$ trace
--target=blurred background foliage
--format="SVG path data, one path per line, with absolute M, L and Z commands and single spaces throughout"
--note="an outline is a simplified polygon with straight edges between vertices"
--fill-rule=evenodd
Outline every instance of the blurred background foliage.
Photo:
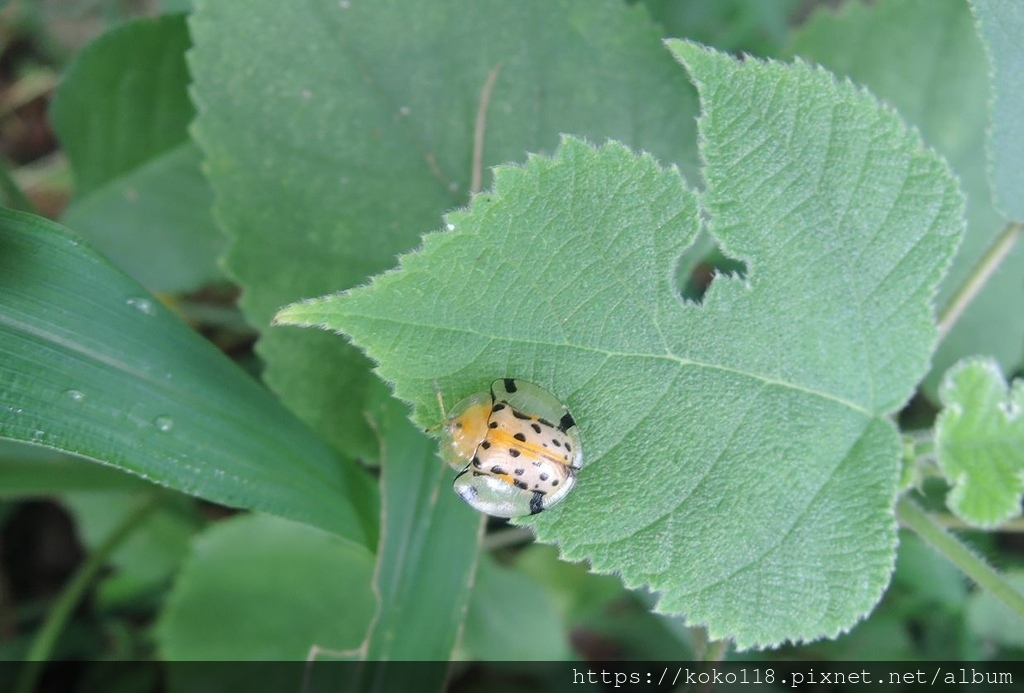
M 48 611 L 87 558 L 102 550 L 112 531 L 130 517 L 138 518 L 133 531 L 99 564 L 102 569 L 68 619 L 51 655 L 60 665 L 47 667 L 40 690 L 126 691 L 185 690 L 186 682 L 165 681 L 155 633 L 173 631 L 175 623 L 161 622 L 176 577 L 186 562 L 226 550 L 216 542 L 260 541 L 267 529 L 231 510 L 148 484 L 121 472 L 28 446 L 0 441 L 0 662 L 24 659 Z M 469 662 L 456 668 L 451 690 L 527 690 L 530 671 L 488 664 L 488 660 L 686 660 L 707 652 L 702 631 L 650 611 L 652 596 L 623 589 L 616 577 L 589 574 L 584 566 L 559 562 L 554 548 L 530 543 L 528 533 L 491 520 L 458 651 Z M 90 41 L 131 19 L 189 10 L 188 0 L 9 0 L 0 3 L 0 178 L 5 206 L 35 210 L 48 218 L 77 218 L 87 225 L 90 209 L 73 209 L 76 181 L 49 119 L 51 98 L 70 63 Z M 987 596 L 974 591 L 956 569 L 913 536 L 903 532 L 893 584 L 871 616 L 841 638 L 752 655 L 766 659 L 905 660 L 1020 659 L 1024 654 L 1024 631 Z M 641 0 L 666 36 L 685 36 L 732 52 L 784 56 L 796 30 L 824 3 L 805 0 Z M 236 308 L 237 291 L 211 263 L 179 283 L 152 278 L 163 301 L 216 346 L 255 375 L 261 366 L 252 349 L 255 336 Z M 994 533 L 964 531 L 962 537 L 996 566 L 1024 576 L 1024 528 L 1018 523 Z M 683 290 L 697 297 L 716 271 L 737 272 L 743 267 L 713 251 L 680 281 Z M 196 643 L 194 648 L 172 650 L 183 657 L 242 658 L 251 653 L 227 643 Z M 243 552 L 226 565 L 206 565 L 227 580 L 247 581 L 252 568 Z M 935 409 L 921 397 L 903 414 L 906 421 L 928 424 Z M 923 489 L 941 512 L 945 485 L 929 480 Z M 18 668 L 0 664 L 0 691 L 13 687 Z M 127 254 L 121 266 L 130 273 L 142 271 Z M 288 589 L 286 573 L 265 588 Z M 294 542 L 282 528 L 282 554 Z M 270 651 L 270 659 L 297 654 Z M 213 535 L 210 527 L 235 522 Z M 220 240 L 203 251 L 211 258 Z M 135 662 L 113 668 L 109 662 Z M 328 570 L 331 556 L 320 556 Z

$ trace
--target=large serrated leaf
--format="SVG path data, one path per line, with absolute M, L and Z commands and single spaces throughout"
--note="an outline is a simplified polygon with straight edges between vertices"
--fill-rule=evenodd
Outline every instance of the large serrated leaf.
M 251 321 L 262 328 L 284 303 L 361 284 L 371 275 L 393 266 L 397 255 L 415 247 L 423 230 L 435 227 L 446 210 L 466 203 L 472 178 L 474 132 L 483 89 L 492 71 L 498 70 L 488 106 L 481 162 L 485 183 L 491 164 L 522 160 L 527 151 L 552 151 L 563 131 L 600 138 L 615 137 L 695 172 L 694 117 L 696 106 L 692 90 L 660 46 L 658 29 L 642 9 L 614 0 L 523 0 L 340 2 L 336 0 L 220 2 L 200 1 L 190 23 L 196 47 L 190 56 L 199 113 L 195 129 L 217 197 L 218 218 L 233 241 L 225 262 L 244 290 L 242 306 Z M 294 330 L 272 330 L 259 341 L 267 381 L 300 417 L 351 456 L 373 457 L 377 444 L 362 415 L 375 383 L 368 361 L 355 349 L 322 335 Z
M 984 148 L 989 116 L 988 72 L 983 49 L 965 1 L 885 0 L 868 6 L 860 2 L 847 2 L 838 13 L 826 9 L 817 13 L 797 33 L 789 50 L 870 88 L 874 94 L 896 107 L 904 118 L 921 130 L 922 138 L 949 160 L 967 197 L 967 233 L 935 302 L 944 307 L 974 270 L 1005 224 L 993 205 Z M 982 352 L 994 356 L 1011 372 L 1024 358 L 1024 311 L 1012 309 L 1024 298 L 1024 244 L 1016 248 L 1004 261 L 940 345 L 923 388 L 934 400 L 941 376 L 957 359 Z
M 946 165 L 868 94 L 804 64 L 742 63 L 679 41 L 670 44 L 698 85 L 704 112 L 699 124 L 711 231 L 728 253 L 748 263 L 749 281 L 719 278 L 699 306 L 682 303 L 672 289 L 672 267 L 699 230 L 698 198 L 675 172 L 613 144 L 598 150 L 568 138 L 553 158 L 533 157 L 524 168 L 499 168 L 493 192 L 476 197 L 468 210 L 448 214 L 449 232 L 426 236 L 422 251 L 404 257 L 398 270 L 379 276 L 367 287 L 288 307 L 279 319 L 343 330 L 368 351 L 399 396 L 415 403 L 422 424 L 441 416 L 431 399 L 434 379 L 451 402 L 500 376 L 522 377 L 545 386 L 569 405 L 580 427 L 587 461 L 576 489 L 560 505 L 534 519 L 539 540 L 560 543 L 566 558 L 588 558 L 597 571 L 618 571 L 628 585 L 649 584 L 663 594 L 658 608 L 708 624 L 713 637 L 733 637 L 741 648 L 835 635 L 864 615 L 881 595 L 892 569 L 895 539 L 892 509 L 900 445 L 889 415 L 906 401 L 926 369 L 935 336 L 930 300 L 962 233 L 962 200 Z
M 352 461 L 339 458 L 254 380 L 67 229 L 37 217 L 0 209 L 0 437 L 67 452 L 124 469 L 163 485 L 225 505 L 264 510 L 330 530 L 366 546 L 376 545 L 376 487 Z
M 979 527 L 993 527 L 1005 521 L 1021 515 L 1021 501 L 1024 496 L 1024 380 L 1016 380 L 1008 387 L 997 362 L 985 359 L 970 359 L 959 363 L 948 371 L 939 390 L 943 408 L 936 422 L 935 437 L 939 465 L 952 487 L 947 503 L 957 516 Z

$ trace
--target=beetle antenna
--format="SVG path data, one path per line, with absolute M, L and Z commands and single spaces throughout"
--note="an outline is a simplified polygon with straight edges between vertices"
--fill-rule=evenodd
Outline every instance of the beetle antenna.
M 443 398 L 438 382 L 434 379 L 433 386 L 441 413 L 441 418 L 440 422 L 424 430 L 427 433 L 431 433 L 440 427 L 445 424 L 447 418 L 444 405 Z

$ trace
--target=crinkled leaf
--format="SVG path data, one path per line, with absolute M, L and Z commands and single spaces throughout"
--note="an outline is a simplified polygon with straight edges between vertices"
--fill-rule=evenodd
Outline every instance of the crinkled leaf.
M 629 8 L 619 0 L 525 0 L 341 2 L 337 0 L 200 2 L 191 22 L 196 47 L 190 57 L 199 112 L 195 129 L 217 197 L 218 219 L 234 241 L 225 262 L 244 290 L 242 306 L 252 323 L 263 327 L 278 308 L 288 302 L 354 286 L 395 264 L 396 255 L 415 247 L 423 230 L 436 227 L 444 211 L 465 204 L 470 185 L 474 130 L 482 90 L 492 69 L 501 68 L 488 105 L 482 164 L 486 183 L 491 164 L 524 158 L 526 151 L 552 151 L 562 132 L 617 138 L 695 171 L 694 115 L 697 109 L 692 89 L 660 46 L 658 29 L 641 8 Z M 300 417 L 352 456 L 373 457 L 377 445 L 362 413 L 377 384 L 366 358 L 341 341 L 307 331 L 272 330 L 259 343 L 267 381 Z
M 366 549 L 318 529 L 270 516 L 248 515 L 218 523 L 197 538 L 173 590 L 156 631 L 162 656 L 170 660 L 304 660 L 314 645 L 336 649 L 356 647 L 365 633 L 377 600 L 369 588 L 374 556 Z M 294 691 L 300 682 L 292 681 Z
M 258 509 L 314 524 L 369 546 L 376 545 L 376 487 L 352 461 L 339 458 L 255 381 L 126 276 L 63 227 L 37 217 L 0 209 L 0 437 L 55 449 L 119 467 L 160 484 L 225 505 Z
M 815 14 L 796 34 L 789 51 L 821 64 L 837 74 L 851 78 L 896 107 L 902 116 L 921 130 L 923 138 L 949 160 L 967 197 L 967 233 L 937 297 L 935 305 L 944 306 L 973 270 L 1006 223 L 994 208 L 986 166 L 984 145 L 988 121 L 988 72 L 983 48 L 966 4 L 960 1 L 938 2 L 931 0 L 883 0 L 868 6 L 860 2 L 847 2 L 838 13 L 826 9 Z M 1024 301 L 1024 244 L 1020 244 L 1004 261 L 940 345 L 924 388 L 934 400 L 942 374 L 958 359 L 978 353 L 994 355 L 1009 373 L 1024 359 L 1024 311 L 1014 308 Z
M 971 359 L 957 364 L 946 374 L 939 392 L 943 408 L 936 422 L 935 435 L 939 465 L 952 487 L 946 504 L 961 518 L 980 527 L 992 527 L 1021 514 L 1021 501 L 1024 494 L 1024 380 L 1014 380 L 1012 387 L 1008 386 L 997 363 L 991 360 Z
M 186 132 L 195 112 L 187 94 L 189 78 L 184 55 L 190 44 L 184 15 L 167 15 L 125 23 L 96 39 L 77 56 L 55 94 L 50 116 L 76 177 L 76 198 L 64 213 L 62 221 L 80 233 L 130 275 L 151 290 L 172 292 L 193 289 L 222 275 L 216 261 L 224 240 L 213 224 L 211 191 L 200 170 L 200 155 Z
M 979 31 L 989 59 L 991 72 L 991 125 L 988 146 L 991 163 L 991 177 L 996 200 L 1002 212 L 1010 219 L 1024 221 L 1024 168 L 1021 164 L 1024 159 L 1024 120 L 1020 117 L 1024 109 L 1024 46 L 1020 39 L 1024 29 L 1024 5 L 1017 0 L 969 0 L 978 21 Z
M 525 167 L 497 169 L 493 192 L 476 197 L 468 210 L 448 214 L 449 231 L 426 236 L 422 251 L 404 257 L 398 270 L 379 276 L 367 287 L 287 307 L 278 319 L 342 330 L 371 355 L 399 397 L 415 403 L 420 423 L 438 421 L 431 382 L 438 381 L 447 401 L 483 389 L 493 377 L 516 376 L 541 384 L 567 404 L 580 427 L 586 463 L 576 488 L 561 504 L 531 520 L 541 541 L 559 542 L 567 559 L 589 558 L 594 570 L 618 572 L 629 586 L 648 584 L 662 594 L 658 608 L 709 626 L 712 637 L 733 637 L 741 648 L 834 635 L 862 617 L 881 595 L 893 567 L 895 535 L 892 507 L 901 443 L 888 416 L 906 401 L 926 369 L 935 336 L 930 300 L 962 233 L 962 200 L 947 166 L 870 95 L 809 66 L 735 60 L 682 42 L 670 43 L 697 83 L 704 113 L 699 123 L 710 231 L 727 253 L 748 263 L 748 281 L 718 278 L 700 306 L 681 302 L 672 289 L 674 263 L 699 231 L 698 199 L 675 173 L 614 143 L 598 150 L 568 138 L 552 158 L 533 156 Z

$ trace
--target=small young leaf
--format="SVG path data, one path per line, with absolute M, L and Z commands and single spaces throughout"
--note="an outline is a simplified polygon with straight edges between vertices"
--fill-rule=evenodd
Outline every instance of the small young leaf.
M 946 165 L 870 95 L 804 64 L 741 62 L 690 44 L 670 42 L 698 86 L 704 113 L 699 123 L 711 232 L 728 254 L 748 263 L 748 281 L 718 278 L 700 306 L 683 303 L 674 291 L 673 266 L 700 229 L 697 198 L 676 173 L 613 143 L 598 150 L 568 137 L 552 158 L 533 156 L 524 168 L 500 167 L 492 193 L 477 196 L 468 210 L 448 214 L 449 231 L 425 236 L 422 252 L 404 256 L 399 268 L 356 290 L 286 307 L 278 320 L 342 330 L 373 357 L 399 397 L 416 403 L 420 423 L 437 423 L 432 384 L 436 380 L 449 400 L 483 389 L 494 377 L 515 376 L 539 383 L 568 405 L 580 427 L 586 461 L 576 488 L 561 504 L 531 519 L 541 541 L 559 542 L 569 560 L 588 558 L 597 571 L 617 571 L 629 587 L 647 583 L 663 594 L 658 608 L 709 625 L 711 635 L 748 647 L 834 635 L 860 619 L 880 597 L 892 570 L 895 542 L 892 505 L 901 445 L 889 415 L 904 403 L 925 371 L 936 334 L 929 302 L 962 234 L 962 200 Z
M 1021 499 L 1024 492 L 1024 380 L 1015 380 L 1009 388 L 998 364 L 991 360 L 972 359 L 960 362 L 947 372 L 939 391 L 943 409 L 937 420 L 935 434 L 939 465 L 952 487 L 946 503 L 956 515 L 977 526 L 989 528 L 1021 515 Z

